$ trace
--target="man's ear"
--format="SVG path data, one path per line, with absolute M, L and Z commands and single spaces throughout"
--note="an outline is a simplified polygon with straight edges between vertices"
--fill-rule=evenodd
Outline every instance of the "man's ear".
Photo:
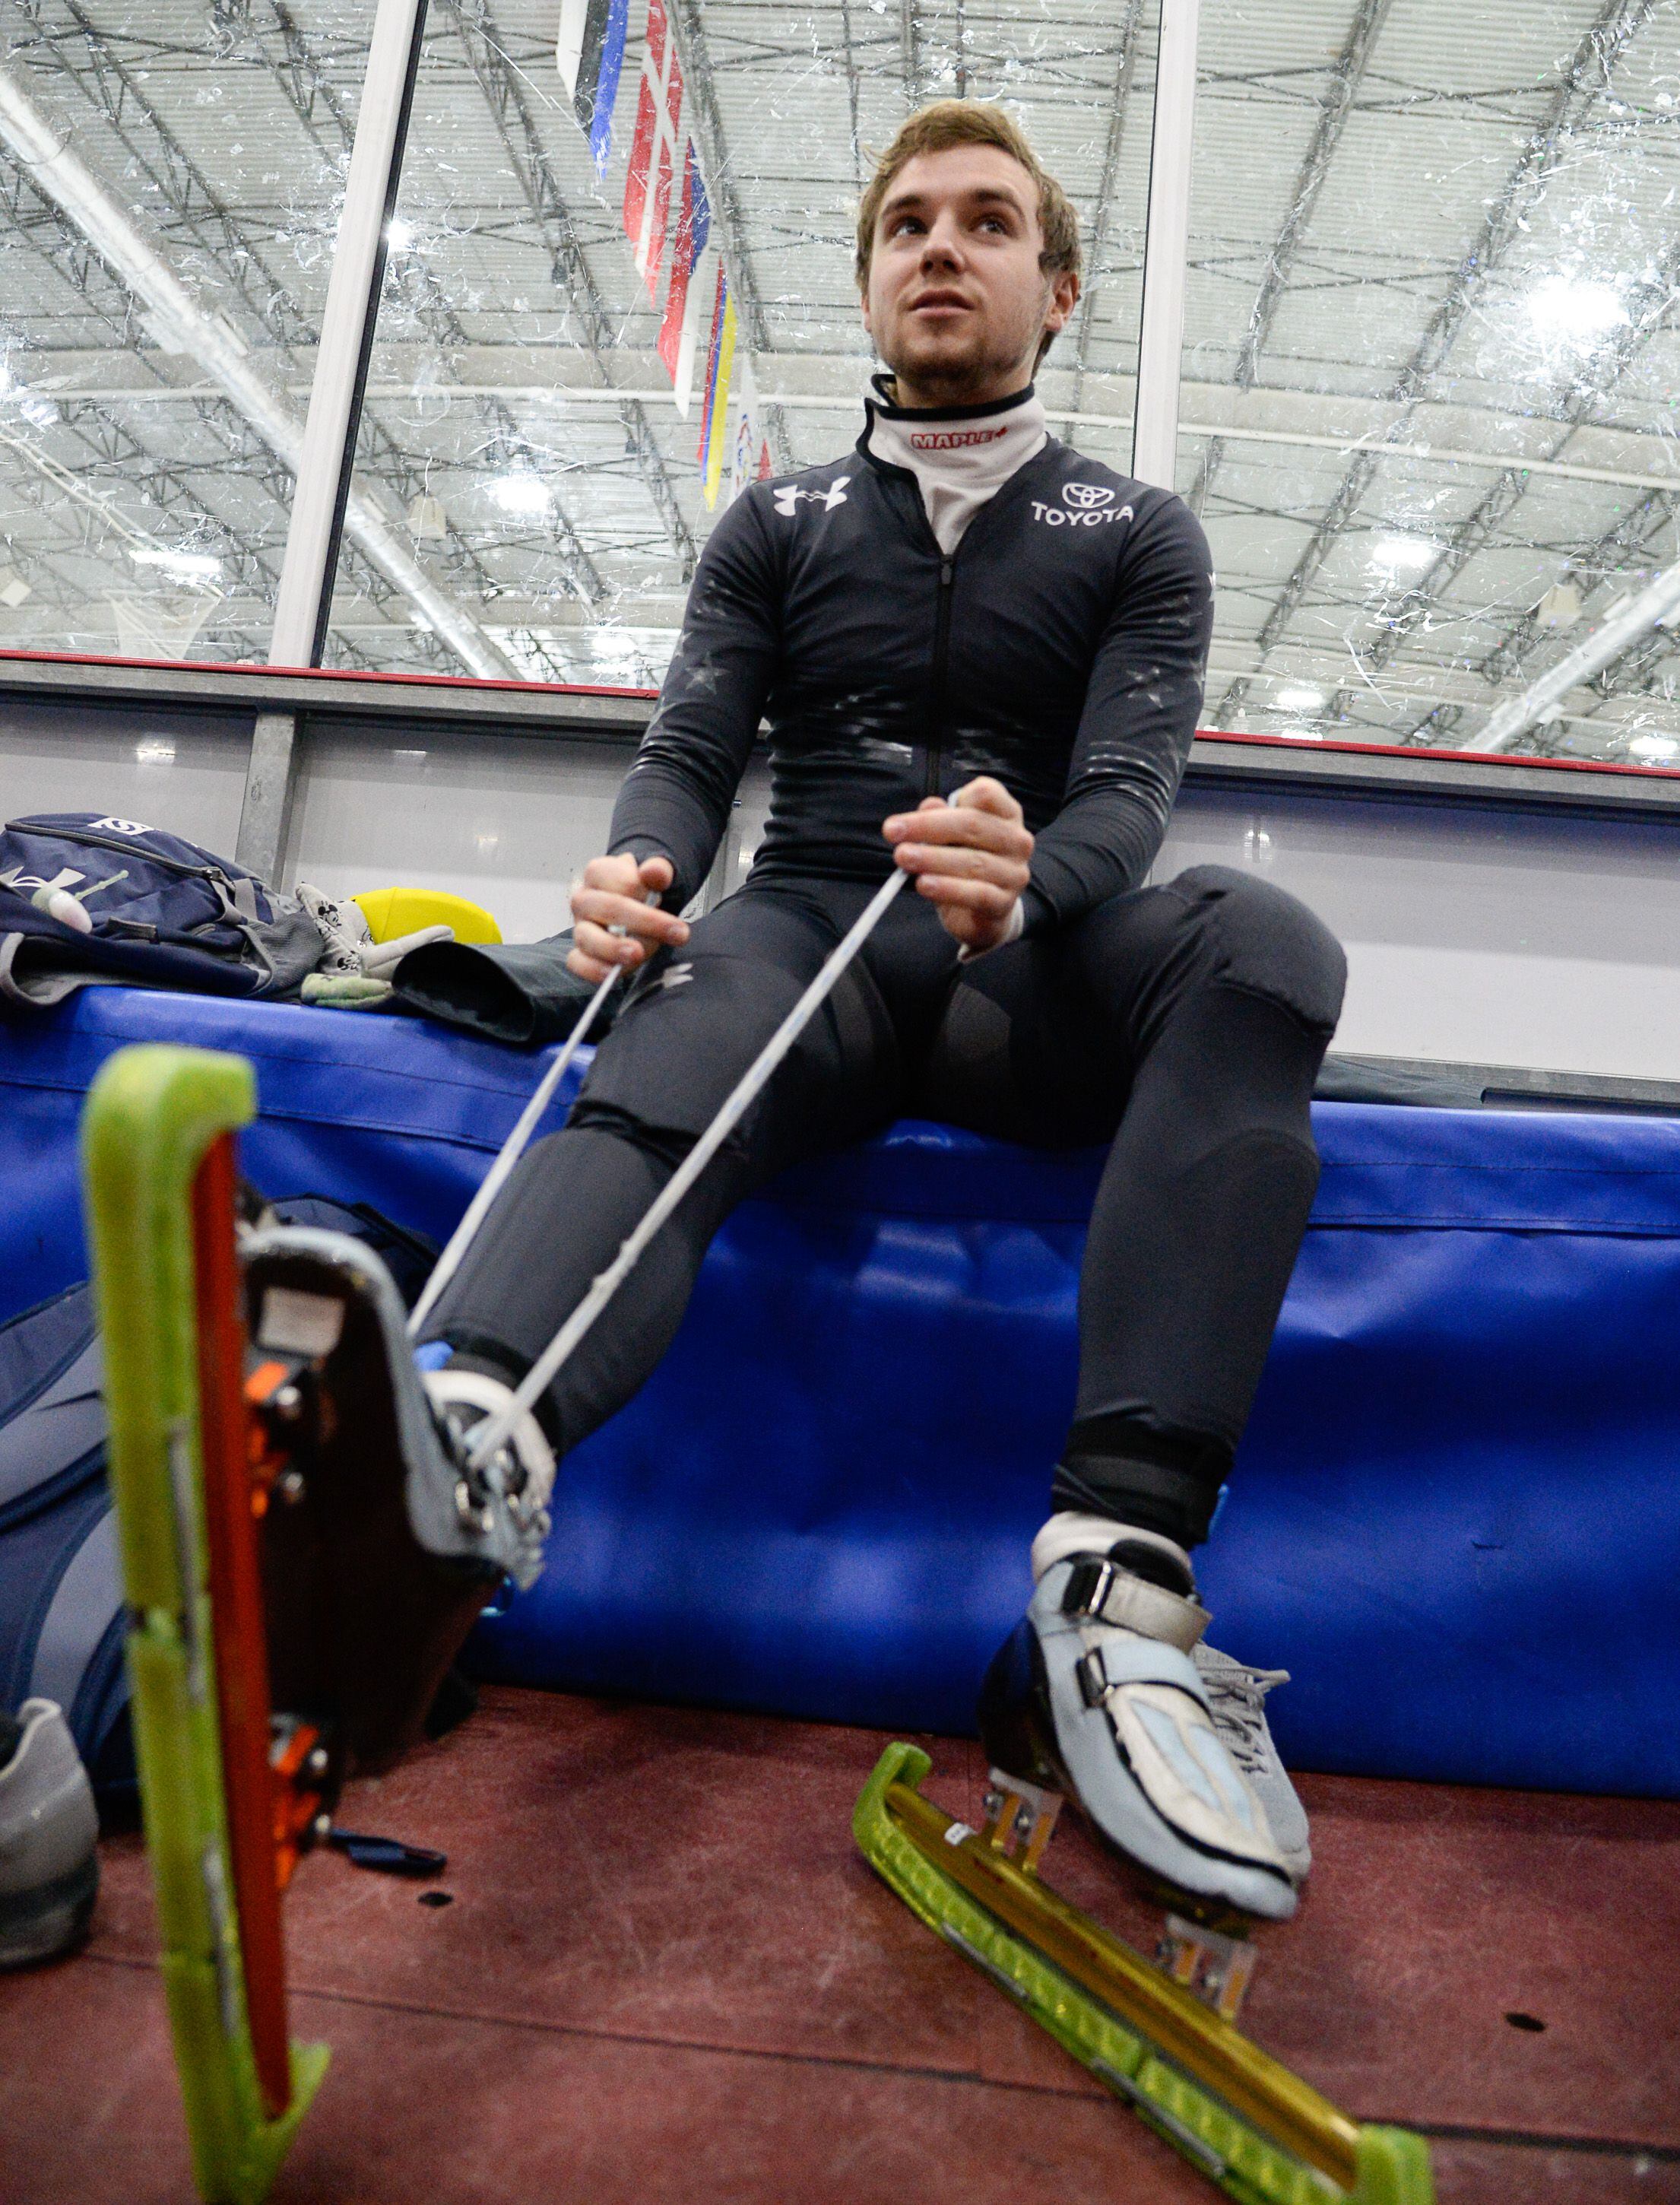
M 1080 279 L 1076 271 L 1065 270 L 1059 272 L 1050 286 L 1049 304 L 1045 318 L 1045 329 L 1052 335 L 1059 334 L 1066 326 L 1072 313 L 1080 294 Z
M 873 337 L 873 330 L 870 311 L 867 284 L 859 290 L 860 312 L 864 327 L 867 334 Z

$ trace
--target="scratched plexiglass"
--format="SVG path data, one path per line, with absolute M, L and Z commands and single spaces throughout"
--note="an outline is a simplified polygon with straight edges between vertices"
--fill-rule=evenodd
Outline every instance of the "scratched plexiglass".
M 401 502 L 417 560 L 472 621 L 465 645 L 481 670 L 610 684 L 656 682 L 669 659 L 697 551 L 739 482 L 833 459 L 856 440 L 873 354 L 860 322 L 852 261 L 855 205 L 872 160 L 915 104 L 942 94 L 997 98 L 1014 111 L 1079 209 L 1089 269 L 1084 303 L 1040 379 L 1055 431 L 1124 467 L 1129 453 L 1155 52 L 1155 0 L 843 0 L 794 8 L 735 0 L 628 0 L 615 81 L 597 48 L 560 55 L 554 0 L 433 0 L 374 352 L 359 463 Z M 340 577 L 331 651 L 335 663 L 465 669 L 423 609 L 395 600 L 350 554 Z M 690 143 L 706 207 L 705 235 L 683 217 Z M 733 353 L 719 367 L 720 276 L 733 307 Z
M 292 500 L 292 478 L 281 452 L 305 417 L 372 8 L 341 0 L 303 0 L 286 9 L 261 0 L 151 0 L 140 9 L 112 0 L 36 0 L 5 9 L 0 45 L 0 648 L 86 651 L 151 658 L 244 659 L 265 657 Z
M 1178 478 L 1213 541 L 1220 587 L 1206 723 L 1315 740 L 1484 748 L 1656 765 L 1680 758 L 1674 610 L 1680 599 L 1675 393 L 1680 383 L 1680 9 L 1672 3 L 1605 9 L 1599 0 L 1511 0 L 1496 9 L 1410 0 L 1202 0 Z

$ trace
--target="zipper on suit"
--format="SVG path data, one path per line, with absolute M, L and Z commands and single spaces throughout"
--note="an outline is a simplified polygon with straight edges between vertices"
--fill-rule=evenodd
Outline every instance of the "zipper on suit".
M 938 795 L 942 753 L 939 738 L 943 724 L 955 554 L 943 557 L 940 571 L 935 632 L 929 740 L 926 746 L 924 790 L 926 795 Z

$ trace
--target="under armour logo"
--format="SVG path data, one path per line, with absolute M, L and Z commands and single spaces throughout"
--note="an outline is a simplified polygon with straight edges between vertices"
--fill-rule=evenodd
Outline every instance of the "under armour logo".
M 850 480 L 849 476 L 840 476 L 826 491 L 816 490 L 801 490 L 796 484 L 778 487 L 774 493 L 777 513 L 782 517 L 793 518 L 801 500 L 818 502 L 829 511 L 846 501 L 846 490 Z
M 669 965 L 650 984 L 651 988 L 673 989 L 689 983 L 694 978 L 692 960 Z
M 68 868 L 61 868 L 52 878 L 26 874 L 19 865 L 0 872 L 0 885 L 19 891 L 40 891 L 49 894 L 59 890 L 71 888 L 86 877 L 80 871 Z

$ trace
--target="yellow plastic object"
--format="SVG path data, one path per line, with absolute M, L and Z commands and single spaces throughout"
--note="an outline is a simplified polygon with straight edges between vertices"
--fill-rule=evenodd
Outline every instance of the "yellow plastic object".
M 1244 2037 L 1221 2015 L 1058 1895 L 1036 1873 L 1034 1847 L 1018 1857 L 1003 1850 L 1022 1802 L 1006 1794 L 997 1817 L 979 1832 L 945 1815 L 918 1790 L 930 1767 L 927 1754 L 905 1743 L 887 1746 L 854 1810 L 853 1834 L 865 1857 L 909 1908 L 1007 1993 L 1086 2067 L 1240 2205 L 1434 2205 L 1428 2144 L 1408 2131 L 1353 2121 Z
M 365 916 L 375 943 L 383 943 L 432 925 L 445 924 L 452 927 L 456 942 L 472 944 L 498 944 L 503 940 L 496 920 L 490 912 L 464 898 L 443 892 L 395 886 L 358 894 L 352 899 Z
M 195 2177 L 207 2205 L 262 2205 L 328 2064 L 325 2046 L 285 2042 L 282 2002 L 278 2057 L 289 2075 L 289 2101 L 276 2112 L 266 2103 L 252 2030 L 251 1952 L 229 1814 L 223 1726 L 225 1683 L 214 1614 L 205 1483 L 206 1402 L 197 1244 L 199 1175 L 217 1141 L 255 1116 L 255 1079 L 245 1060 L 198 1049 L 149 1043 L 121 1050 L 106 1062 L 91 1089 L 83 1120 L 84 1190 L 103 1345 L 110 1471 L 128 1614 L 127 1651 L 145 1834 L 156 1895 L 162 1969 Z M 228 1156 L 226 1231 L 232 1260 L 231 1156 Z M 274 1976 L 269 1988 L 283 2001 L 283 1976 Z

